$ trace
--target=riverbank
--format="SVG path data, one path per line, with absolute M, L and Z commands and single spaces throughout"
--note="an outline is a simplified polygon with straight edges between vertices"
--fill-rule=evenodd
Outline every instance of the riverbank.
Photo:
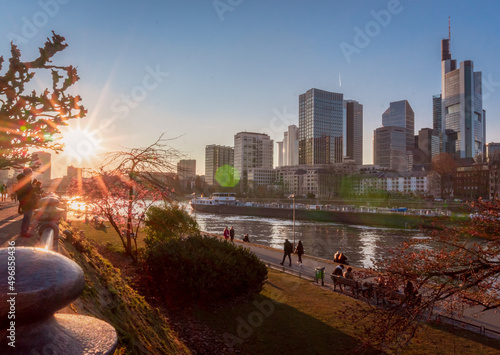
M 405 229 L 430 228 L 428 229 L 440 228 L 443 224 L 460 222 L 461 218 L 439 215 L 435 216 L 431 215 L 422 215 L 399 212 L 387 212 L 385 213 L 372 211 L 368 212 L 349 209 L 342 211 L 306 208 L 266 207 L 259 207 L 239 205 L 194 205 L 193 207 L 196 212 L 226 215 L 238 215 L 258 217 L 304 220 L 323 222 L 338 223 L 350 225 L 361 225 Z

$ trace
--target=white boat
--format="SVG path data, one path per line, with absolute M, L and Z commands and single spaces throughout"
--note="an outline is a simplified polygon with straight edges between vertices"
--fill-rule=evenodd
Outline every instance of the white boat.
M 234 193 L 226 193 L 220 192 L 218 193 L 214 193 L 210 198 L 206 197 L 202 197 L 191 199 L 190 203 L 192 207 L 212 205 L 237 205 L 236 194 Z

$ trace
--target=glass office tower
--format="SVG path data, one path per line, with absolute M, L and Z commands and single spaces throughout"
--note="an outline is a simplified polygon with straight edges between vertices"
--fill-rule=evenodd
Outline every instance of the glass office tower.
M 343 94 L 325 91 L 314 88 L 299 96 L 299 164 L 306 165 L 341 163 L 343 158 Z

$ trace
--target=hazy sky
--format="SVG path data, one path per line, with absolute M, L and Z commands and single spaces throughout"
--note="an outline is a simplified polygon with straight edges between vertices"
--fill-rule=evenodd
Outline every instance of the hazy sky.
M 451 1 L 411 0 L 341 1 L 187 0 L 129 1 L 25 0 L 4 2 L 0 24 L 0 55 L 8 59 L 10 40 L 18 44 L 24 59 L 31 61 L 52 30 L 65 37 L 69 47 L 54 62 L 77 66 L 81 79 L 76 88 L 89 112 L 88 117 L 71 123 L 72 128 L 90 131 L 94 135 L 71 139 L 69 150 L 70 162 L 64 154 L 55 160 L 57 165 L 91 166 L 96 160 L 78 159 L 98 147 L 98 151 L 150 145 L 163 132 L 173 140 L 171 145 L 197 161 L 197 173 L 204 174 L 204 149 L 207 144 L 233 145 L 234 134 L 241 131 L 266 132 L 276 141 L 282 140 L 287 124 L 298 124 L 298 96 L 311 88 L 344 93 L 344 98 L 357 100 L 364 105 L 364 164 L 372 163 L 372 139 L 374 129 L 381 126 L 381 116 L 391 101 L 407 99 L 415 112 L 415 129 L 432 126 L 432 95 L 440 93 L 440 40 L 448 36 L 448 16 L 451 16 L 451 56 L 458 61 L 473 60 L 475 70 L 483 73 L 483 103 L 487 113 L 487 142 L 500 141 L 500 72 L 499 1 Z M 52 177 L 63 175 L 65 170 L 55 168 Z

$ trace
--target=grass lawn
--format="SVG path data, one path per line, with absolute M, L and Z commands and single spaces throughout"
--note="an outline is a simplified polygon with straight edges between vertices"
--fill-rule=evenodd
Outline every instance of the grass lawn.
M 346 304 L 357 304 L 363 308 L 363 303 L 325 288 L 319 287 L 308 281 L 284 274 L 273 270 L 269 270 L 269 278 L 262 292 L 253 301 L 218 311 L 193 310 L 193 316 L 221 334 L 226 344 L 243 354 L 351 354 L 360 346 L 360 340 L 353 326 L 339 316 Z M 413 341 L 411 347 L 403 352 L 407 354 L 468 354 L 472 352 L 476 354 L 500 354 L 500 341 L 492 340 L 471 332 L 451 330 L 446 327 L 432 327 L 426 326 Z M 380 354 L 379 349 L 366 349 L 366 354 Z
M 110 226 L 109 222 L 105 222 L 106 227 L 107 226 L 106 230 L 100 229 L 95 228 L 93 224 L 85 224 L 84 221 L 72 221 L 72 227 L 84 231 L 86 238 L 92 241 L 106 246 L 108 250 L 112 251 L 123 252 L 123 245 L 118 235 L 114 229 Z M 144 247 L 144 239 L 146 235 L 140 231 L 137 241 L 138 248 L 140 249 Z

